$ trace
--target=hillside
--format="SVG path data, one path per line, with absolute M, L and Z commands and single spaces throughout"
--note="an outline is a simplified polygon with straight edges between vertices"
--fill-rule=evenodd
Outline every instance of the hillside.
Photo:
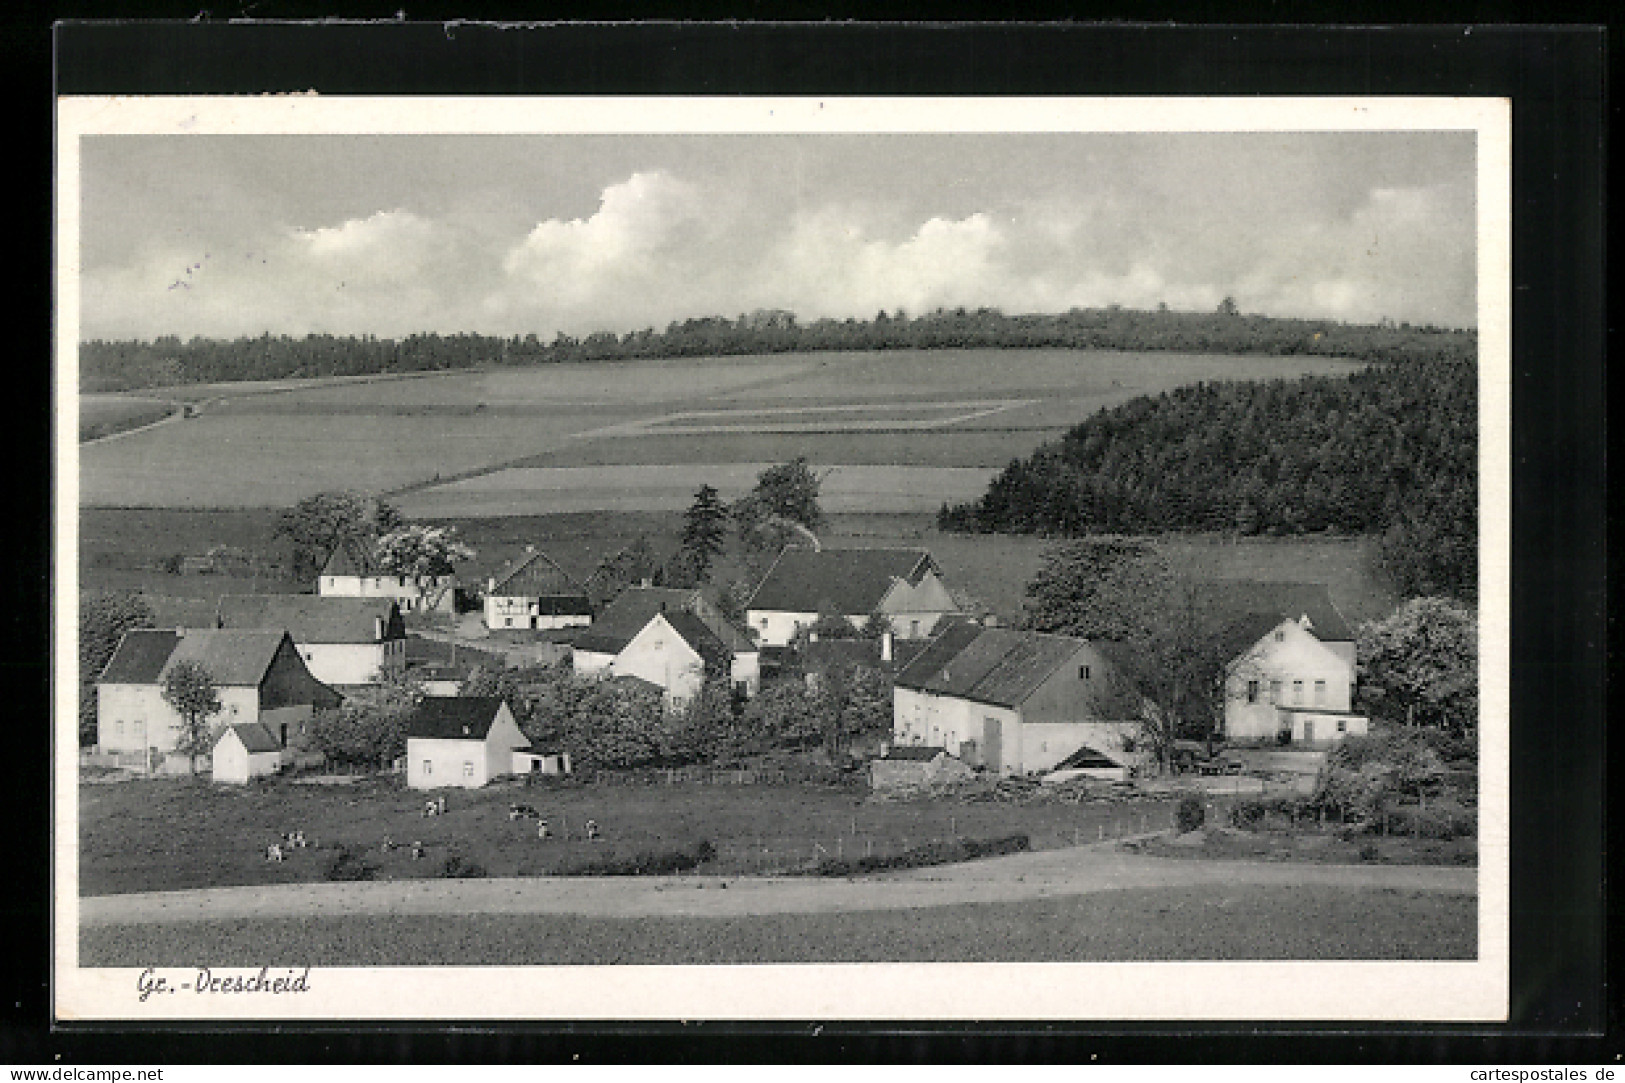
M 1384 534 L 1380 560 L 1401 593 L 1440 592 L 1471 596 L 1476 581 L 1477 453 L 1476 364 L 1446 353 L 1406 364 L 1377 364 L 1347 378 L 1310 377 L 1289 381 L 1203 383 L 1103 409 L 1030 456 L 1010 463 L 978 501 L 942 509 L 939 526 L 958 531 L 1077 535 L 1090 533 L 1147 534 L 1182 531 L 1233 531 L 1244 535 L 1331 532 Z

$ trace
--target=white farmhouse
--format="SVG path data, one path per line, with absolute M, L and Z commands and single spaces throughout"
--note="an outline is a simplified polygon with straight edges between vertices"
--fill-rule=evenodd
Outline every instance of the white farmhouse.
M 342 688 L 377 684 L 380 675 L 397 676 L 405 666 L 406 631 L 398 605 L 390 599 L 258 594 L 221 596 L 217 607 L 216 626 L 225 629 L 287 630 L 313 676 L 327 684 Z
M 407 724 L 407 785 L 414 789 L 432 789 L 448 787 L 479 788 L 495 779 L 530 770 L 529 741 L 521 732 L 506 702 L 499 697 L 429 697 L 421 701 Z
M 394 601 L 403 613 L 422 611 L 453 612 L 455 607 L 455 576 L 410 576 L 386 573 L 382 570 L 366 545 L 358 539 L 346 538 L 334 550 L 318 577 L 318 594 L 323 597 L 380 598 Z
M 749 637 L 722 617 L 698 590 L 632 587 L 623 591 L 589 628 L 578 634 L 573 644 L 572 665 L 576 674 L 636 678 L 660 687 L 669 707 L 680 709 L 696 697 L 707 679 L 727 678 L 731 686 L 747 697 L 757 692 L 760 679 L 759 651 Z
M 171 668 L 183 661 L 195 662 L 208 672 L 218 690 L 222 710 L 211 720 L 215 725 L 261 724 L 284 749 L 302 744 L 315 710 L 338 707 L 342 696 L 311 676 L 287 632 L 143 629 L 126 632 L 98 680 L 98 751 L 115 757 L 122 765 L 143 769 L 189 770 L 187 761 L 169 762 L 169 754 L 176 749 L 184 726 L 179 715 L 162 697 L 162 682 Z
M 931 637 L 942 618 L 959 612 L 930 553 L 924 549 L 906 548 L 814 549 L 788 546 L 779 556 L 747 603 L 747 621 L 762 646 L 782 646 L 791 643 L 799 630 L 815 623 L 822 612 L 838 613 L 859 628 L 874 614 L 884 614 L 898 639 L 913 640 Z
M 490 630 L 513 629 L 546 630 L 584 626 L 592 622 L 592 610 L 586 593 L 557 563 L 533 546 L 527 546 L 525 553 L 487 581 L 484 601 L 485 623 Z

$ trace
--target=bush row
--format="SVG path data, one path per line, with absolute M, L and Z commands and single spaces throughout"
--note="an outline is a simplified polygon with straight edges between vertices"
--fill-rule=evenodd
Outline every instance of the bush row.
M 815 876 L 847 876 L 879 871 L 936 866 L 1030 850 L 1030 837 L 1023 833 L 1008 836 L 986 840 L 958 839 L 947 841 L 936 841 L 887 856 L 873 855 L 858 859 L 823 861 L 811 870 Z
M 716 848 L 709 840 L 702 840 L 691 848 L 660 851 L 646 851 L 631 857 L 599 859 L 570 866 L 561 871 L 558 875 L 573 876 L 627 876 L 668 875 L 692 870 L 713 860 L 716 855 Z

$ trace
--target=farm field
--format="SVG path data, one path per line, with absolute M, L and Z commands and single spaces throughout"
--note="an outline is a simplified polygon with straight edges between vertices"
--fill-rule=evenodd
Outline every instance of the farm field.
M 180 777 L 80 785 L 79 870 L 81 895 L 320 881 L 340 846 L 363 848 L 379 879 L 435 878 L 453 853 L 499 877 L 555 875 L 575 864 L 712 842 L 720 854 L 706 871 L 732 874 L 786 868 L 813 860 L 820 845 L 830 858 L 885 854 L 955 835 L 983 840 L 1025 832 L 1037 850 L 1167 827 L 1172 823 L 1172 804 L 1164 800 L 1079 805 L 1017 805 L 973 802 L 869 803 L 866 788 L 789 785 L 524 786 L 515 782 L 473 791 L 448 791 L 445 816 L 421 817 L 426 792 L 407 790 L 397 779 L 375 778 L 342 785 L 301 784 L 283 778 L 240 788 Z M 278 864 L 264 860 L 265 846 L 294 829 L 303 830 L 313 846 Z M 534 805 L 560 837 L 539 841 L 533 821 L 509 821 L 507 807 L 514 800 Z M 382 851 L 386 836 L 399 844 L 422 841 L 427 857 L 414 861 L 406 850 Z M 580 837 L 587 818 L 596 819 L 604 836 L 594 843 Z
M 169 415 L 176 407 L 173 402 L 156 397 L 110 394 L 86 394 L 79 397 L 79 441 L 86 441 L 129 430 L 157 421 Z
M 286 505 L 321 489 L 420 490 L 509 466 L 600 466 L 598 445 L 615 445 L 615 465 L 657 465 L 671 461 L 672 439 L 699 438 L 692 462 L 782 461 L 798 453 L 825 465 L 998 466 L 1104 405 L 1202 380 L 1354 372 L 1360 363 L 1337 359 L 1051 350 L 964 350 L 785 355 L 549 366 L 404 379 L 372 379 L 277 389 L 274 384 L 233 394 L 225 384 L 200 417 L 85 448 L 81 457 L 81 503 L 89 506 L 238 507 Z M 844 450 L 854 437 L 880 437 L 904 448 L 913 428 L 930 449 L 904 459 Z M 699 454 L 710 438 L 767 437 L 750 460 Z M 966 427 L 967 449 L 956 455 L 951 438 L 960 426 Z M 644 506 L 630 493 L 606 506 Z
M 528 915 L 371 915 L 82 928 L 80 935 L 81 966 L 194 966 L 199 958 L 220 966 L 732 964 L 874 962 L 1062 962 L 1284 959 L 1473 959 L 1477 951 L 1476 898 L 1416 891 L 1238 885 L 1222 887 L 1132 889 L 1023 901 L 942 906 L 929 909 L 702 918 L 615 918 L 560 914 L 541 922 Z

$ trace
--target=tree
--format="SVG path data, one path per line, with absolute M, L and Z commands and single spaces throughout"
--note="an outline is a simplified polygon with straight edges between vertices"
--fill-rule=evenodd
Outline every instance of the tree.
M 341 542 L 351 538 L 370 545 L 378 536 L 397 529 L 405 523 L 398 510 L 378 499 L 363 493 L 344 491 L 315 493 L 279 515 L 275 534 L 292 542 L 295 576 L 307 577 L 318 572 Z
M 812 709 L 825 750 L 832 758 L 839 755 L 856 736 L 889 734 L 893 729 L 892 682 L 884 673 L 871 667 L 836 664 L 823 671 L 812 695 Z
M 713 560 L 724 551 L 729 517 L 729 512 L 715 487 L 705 484 L 695 494 L 693 502 L 685 513 L 681 545 L 679 555 L 686 572 L 694 584 L 708 581 Z
M 1235 300 L 1232 296 L 1227 295 L 1219 304 L 1216 311 L 1221 316 L 1231 317 L 1239 315 L 1239 309 Z
M 386 573 L 421 580 L 453 575 L 457 563 L 475 559 L 475 550 L 458 540 L 456 527 L 439 527 L 420 524 L 406 524 L 378 537 L 373 550 L 380 569 Z
M 753 491 L 734 503 L 732 511 L 741 540 L 749 550 L 777 552 L 794 535 L 803 534 L 818 542 L 814 534 L 824 519 L 818 502 L 821 479 L 811 470 L 803 456 L 789 462 L 771 467 L 760 473 Z
M 654 585 L 663 585 L 665 569 L 647 537 L 639 536 L 634 541 L 601 562 L 589 578 L 586 588 L 590 602 L 595 607 L 601 607 L 611 601 L 629 586 L 647 581 Z
M 1365 624 L 1359 629 L 1357 643 L 1362 691 L 1375 716 L 1392 722 L 1436 727 L 1457 736 L 1475 733 L 1478 719 L 1478 647 L 1476 610 L 1441 597 L 1426 597 L 1409 600 L 1385 619 Z
M 406 731 L 412 714 L 423 697 L 422 687 L 414 679 L 380 674 L 379 682 L 348 694 L 339 710 L 321 713 L 312 721 L 311 742 L 333 762 L 364 768 L 385 768 L 406 752 Z
M 152 628 L 156 622 L 153 610 L 141 595 L 131 592 L 99 594 L 81 597 L 79 613 L 79 675 L 80 687 L 79 732 L 81 745 L 94 745 L 97 739 L 97 703 L 96 680 L 110 660 L 125 632 L 139 628 Z
M 168 668 L 161 679 L 161 696 L 182 719 L 181 731 L 176 744 L 177 749 L 188 756 L 192 774 L 196 773 L 198 756 L 209 755 L 212 747 L 210 719 L 220 711 L 222 704 L 213 676 L 201 663 L 185 658 Z
M 1140 727 L 1143 740 L 1160 762 L 1167 764 L 1174 740 L 1187 737 L 1209 738 L 1222 721 L 1226 689 L 1227 643 L 1223 633 L 1226 615 L 1207 602 L 1196 583 L 1175 575 L 1165 561 L 1145 543 L 1109 539 L 1064 542 L 1049 550 L 1044 564 L 1027 588 L 1027 625 L 1035 630 L 1068 634 L 1090 639 L 1107 655 L 1120 686 L 1112 690 L 1117 697 L 1140 700 Z

